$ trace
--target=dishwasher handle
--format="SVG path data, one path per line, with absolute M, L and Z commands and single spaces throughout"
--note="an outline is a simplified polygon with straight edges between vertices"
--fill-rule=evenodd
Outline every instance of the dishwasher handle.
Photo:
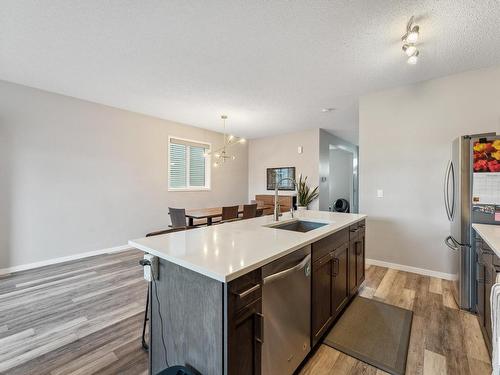
M 296 265 L 292 267 L 268 276 L 263 279 L 263 284 L 268 284 L 277 280 L 285 277 L 292 273 L 300 270 L 307 266 L 310 267 L 311 256 L 309 253 L 307 256 L 303 258 L 301 262 Z

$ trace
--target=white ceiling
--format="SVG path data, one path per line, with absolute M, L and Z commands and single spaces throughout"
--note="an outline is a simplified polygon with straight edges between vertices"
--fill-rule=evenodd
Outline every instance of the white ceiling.
M 0 5 L 0 79 L 210 129 L 221 130 L 220 113 L 229 114 L 228 129 L 235 134 L 251 138 L 315 127 L 325 128 L 346 139 L 357 142 L 357 97 L 368 92 L 500 63 L 500 0 L 436 0 L 292 1 L 178 0 L 158 1 L 92 0 L 81 1 L 59 0 L 31 1 L 1 0 Z M 415 67 L 406 64 L 401 48 L 401 38 L 410 15 L 415 15 L 421 29 L 421 60 Z M 322 107 L 336 107 L 333 113 L 321 113 Z

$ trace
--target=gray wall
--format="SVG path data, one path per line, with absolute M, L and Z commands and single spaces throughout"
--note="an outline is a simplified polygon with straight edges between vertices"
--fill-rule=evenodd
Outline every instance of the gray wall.
M 247 146 L 238 145 L 234 149 L 237 159 L 221 168 L 212 169 L 212 190 L 204 192 L 167 192 L 167 140 L 169 135 L 211 142 L 213 147 L 221 144 L 222 134 L 96 104 L 0 81 L 0 269 L 122 245 L 132 238 L 140 237 L 150 231 L 165 228 L 169 223 L 167 207 L 206 207 L 246 202 L 248 195 L 248 157 Z
M 319 129 L 319 177 L 324 179 L 324 181 L 320 181 L 319 209 L 327 211 L 332 203 L 330 200 L 330 145 L 343 148 L 352 152 L 357 162 L 358 158 L 358 146 L 344 140 L 330 133 L 323 129 Z M 355 188 L 353 192 L 353 201 L 351 205 L 351 212 L 358 213 L 358 164 L 355 165 L 354 170 L 353 184 Z
M 367 95 L 360 99 L 359 115 L 360 149 L 360 211 L 368 215 L 367 258 L 446 273 L 454 273 L 453 254 L 442 242 L 450 230 L 443 206 L 442 189 L 444 170 L 450 155 L 451 141 L 456 137 L 466 134 L 494 131 L 500 132 L 500 67 L 469 72 Z M 376 189 L 384 189 L 384 198 L 376 198 Z
M 266 169 L 273 167 L 296 167 L 296 178 L 301 174 L 308 177 L 308 183 L 312 188 L 318 185 L 319 180 L 318 173 L 318 129 L 313 129 L 304 131 L 257 139 L 253 139 L 249 141 L 249 167 L 248 171 L 249 191 L 249 199 L 254 199 L 256 194 L 274 194 L 274 191 L 270 191 L 266 190 Z M 317 209 L 318 205 L 318 199 L 311 204 L 309 208 L 313 209 Z M 280 191 L 280 195 L 295 194 L 295 192 Z M 298 150 L 299 145 L 303 147 L 303 153 L 299 155 Z

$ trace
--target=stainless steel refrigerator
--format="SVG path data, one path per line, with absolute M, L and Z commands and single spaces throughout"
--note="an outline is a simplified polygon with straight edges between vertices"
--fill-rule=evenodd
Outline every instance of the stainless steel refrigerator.
M 472 193 L 473 189 L 473 145 L 477 142 L 487 139 L 496 139 L 496 133 L 481 134 L 461 136 L 454 140 L 452 144 L 451 157 L 446 169 L 444 183 L 444 202 L 446 214 L 450 223 L 450 234 L 445 240 L 445 244 L 454 252 L 456 280 L 454 291 L 455 300 L 461 309 L 474 310 L 476 296 L 475 279 L 475 261 L 473 245 L 473 234 L 472 223 L 474 222 Z

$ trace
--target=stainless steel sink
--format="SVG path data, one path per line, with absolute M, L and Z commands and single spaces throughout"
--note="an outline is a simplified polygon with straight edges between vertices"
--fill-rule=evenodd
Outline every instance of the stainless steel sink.
M 312 222 L 308 221 L 298 220 L 297 221 L 282 223 L 284 224 L 273 225 L 272 228 L 292 231 L 299 232 L 307 232 L 324 226 L 328 224 L 324 223 Z

